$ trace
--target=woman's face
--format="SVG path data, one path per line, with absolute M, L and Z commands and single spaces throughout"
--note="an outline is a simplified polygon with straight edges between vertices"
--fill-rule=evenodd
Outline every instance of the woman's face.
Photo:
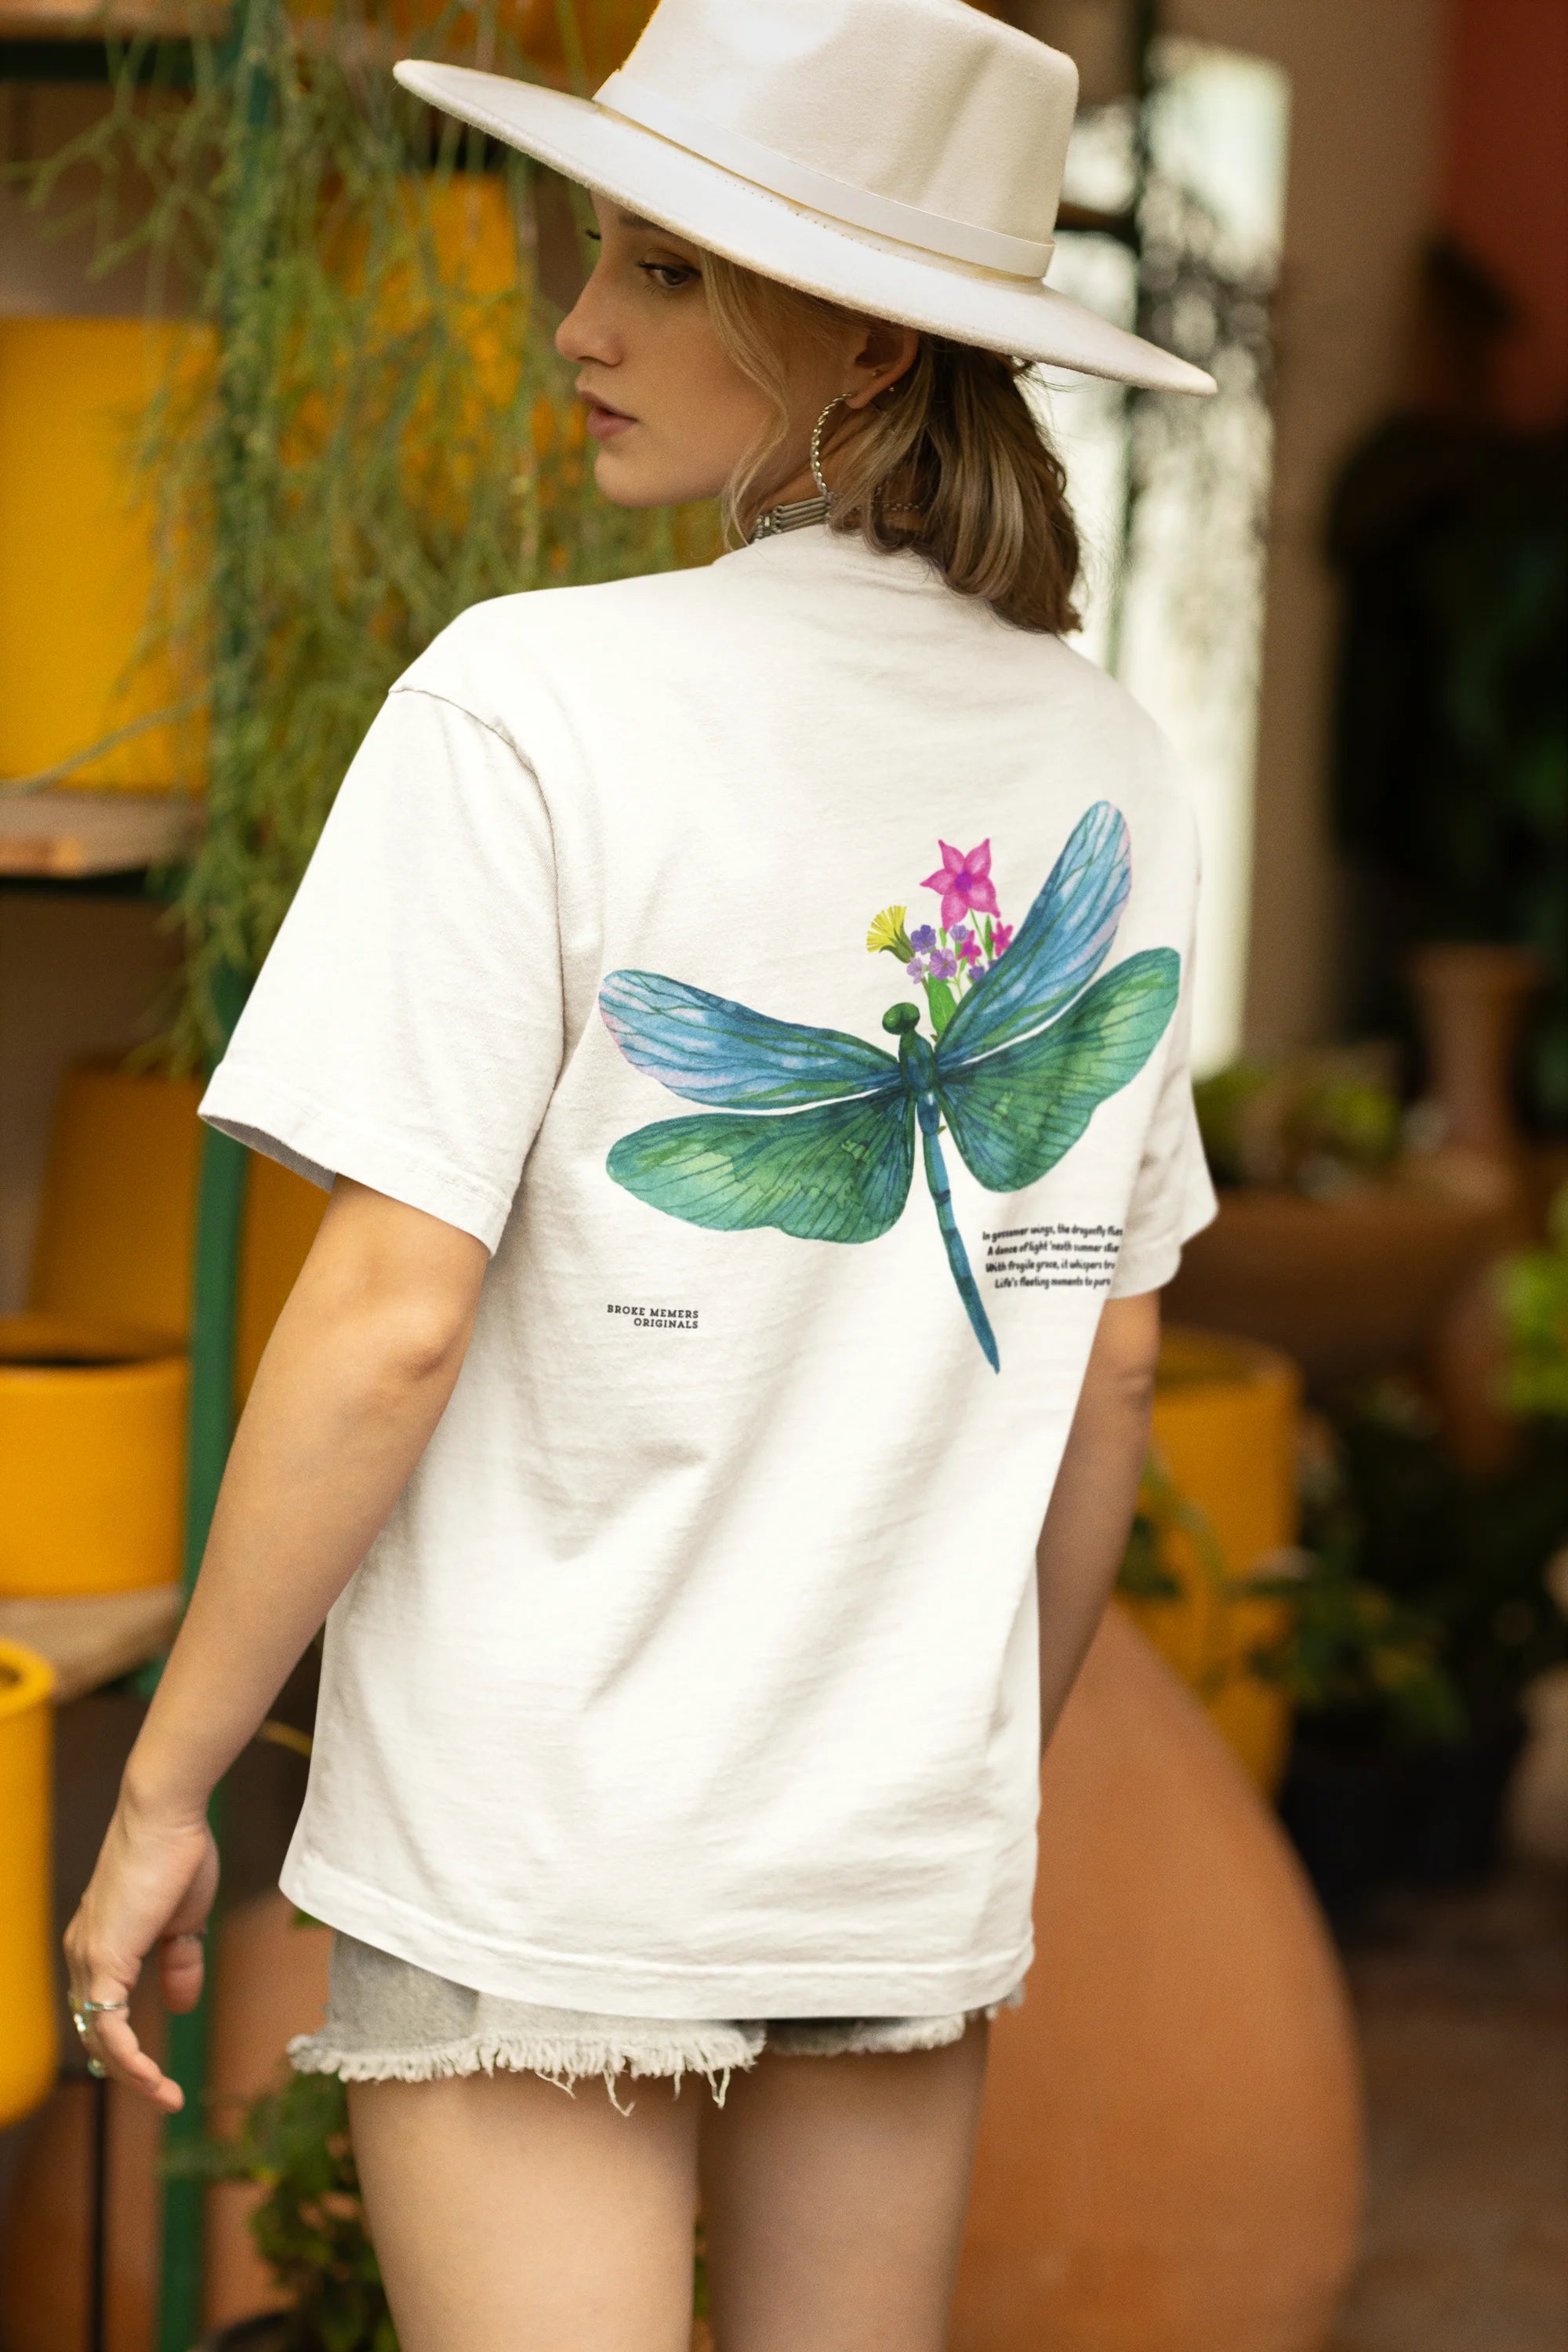
M 576 389 L 587 406 L 587 431 L 599 446 L 595 476 L 605 497 L 625 507 L 642 508 L 714 498 L 774 423 L 769 402 L 726 354 L 713 328 L 703 288 L 701 249 L 595 195 L 599 255 L 593 273 L 556 335 L 557 349 L 580 369 Z M 918 341 L 911 331 L 847 319 L 840 349 L 803 351 L 790 384 L 791 430 L 771 495 L 805 495 L 811 487 L 805 466 L 812 427 L 826 404 L 843 393 L 861 407 L 908 365 Z

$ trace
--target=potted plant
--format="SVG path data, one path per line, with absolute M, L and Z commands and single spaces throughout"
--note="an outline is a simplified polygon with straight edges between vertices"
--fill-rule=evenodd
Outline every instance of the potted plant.
M 249 2223 L 258 2249 L 276 2279 L 284 2307 L 235 2323 L 205 2338 L 201 2352 L 396 2352 L 396 2339 L 365 2223 L 348 2131 L 344 2087 L 335 2077 L 296 2074 L 283 2088 L 255 2099 L 232 2139 L 209 2138 L 170 2155 L 170 2171 L 211 2181 L 244 2181 L 263 2190 Z
M 1487 1161 L 1436 1145 L 1429 1123 L 1403 1114 L 1385 1050 L 1364 1045 L 1247 1061 L 1201 1082 L 1195 1092 L 1205 1151 L 1220 1191 L 1219 1218 L 1188 1243 L 1167 1297 L 1170 1313 L 1181 1322 L 1246 1335 L 1288 1352 L 1320 1394 L 1407 1360 L 1433 1330 L 1449 1297 L 1495 1244 L 1511 1196 L 1509 1185 Z
M 1308 1483 L 1306 1521 L 1310 1571 L 1296 1586 L 1295 1632 L 1265 1669 L 1279 1673 L 1296 1697 L 1296 1734 L 1281 1800 L 1281 1811 L 1326 1902 L 1346 1911 L 1384 1883 L 1438 1883 L 1482 1874 L 1496 1860 L 1503 1797 L 1522 1741 L 1521 1693 L 1565 1655 L 1565 1627 L 1543 1579 L 1568 1530 L 1568 1425 L 1542 1425 L 1505 1471 L 1479 1476 L 1454 1463 L 1422 1398 L 1402 1383 L 1387 1380 L 1342 1410 Z

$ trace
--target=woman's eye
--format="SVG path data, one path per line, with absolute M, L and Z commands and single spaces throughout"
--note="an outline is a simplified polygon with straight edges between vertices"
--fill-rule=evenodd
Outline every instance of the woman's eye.
M 686 265 L 644 262 L 638 266 L 649 278 L 663 290 L 676 291 L 697 280 L 700 274 L 695 268 Z

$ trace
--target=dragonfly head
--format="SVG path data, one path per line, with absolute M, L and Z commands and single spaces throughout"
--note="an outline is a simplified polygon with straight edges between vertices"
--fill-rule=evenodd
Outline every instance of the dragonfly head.
M 890 1006 L 882 1017 L 882 1025 L 885 1031 L 891 1034 L 901 1036 L 913 1033 L 918 1027 L 921 1017 L 919 1008 L 913 1003 L 903 1002 Z

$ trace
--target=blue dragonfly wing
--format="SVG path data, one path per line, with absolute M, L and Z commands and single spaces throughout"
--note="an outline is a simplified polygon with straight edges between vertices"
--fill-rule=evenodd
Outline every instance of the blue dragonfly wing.
M 1081 1138 L 1096 1108 L 1136 1077 L 1165 1031 L 1177 1000 L 1181 960 L 1174 950 L 1160 948 L 1129 957 L 1093 984 L 1058 1021 L 1042 1032 L 957 1070 L 939 1070 L 937 1093 L 960 1155 L 976 1180 L 994 1192 L 1016 1192 L 1040 1179 Z
M 609 1176 L 648 1205 L 693 1224 L 726 1233 L 772 1226 L 795 1237 L 856 1244 L 878 1238 L 895 1223 L 907 1201 L 913 1164 L 915 1118 L 913 1097 L 902 1089 L 783 1116 L 699 1115 L 655 1123 L 617 1140 L 606 1161 Z
M 1012 1043 L 1044 1025 L 1091 981 L 1110 950 L 1130 888 L 1131 865 L 1127 826 L 1120 812 L 1109 802 L 1092 805 L 1079 821 L 1006 951 L 963 997 L 937 1045 L 939 1063 L 947 1069 Z
M 598 993 L 601 1014 L 616 1044 L 636 1068 L 687 1099 L 728 1108 L 784 1110 L 891 1089 L 900 1084 L 895 1059 L 849 1034 L 781 1022 L 738 1003 L 651 972 L 623 969 L 608 974 Z

